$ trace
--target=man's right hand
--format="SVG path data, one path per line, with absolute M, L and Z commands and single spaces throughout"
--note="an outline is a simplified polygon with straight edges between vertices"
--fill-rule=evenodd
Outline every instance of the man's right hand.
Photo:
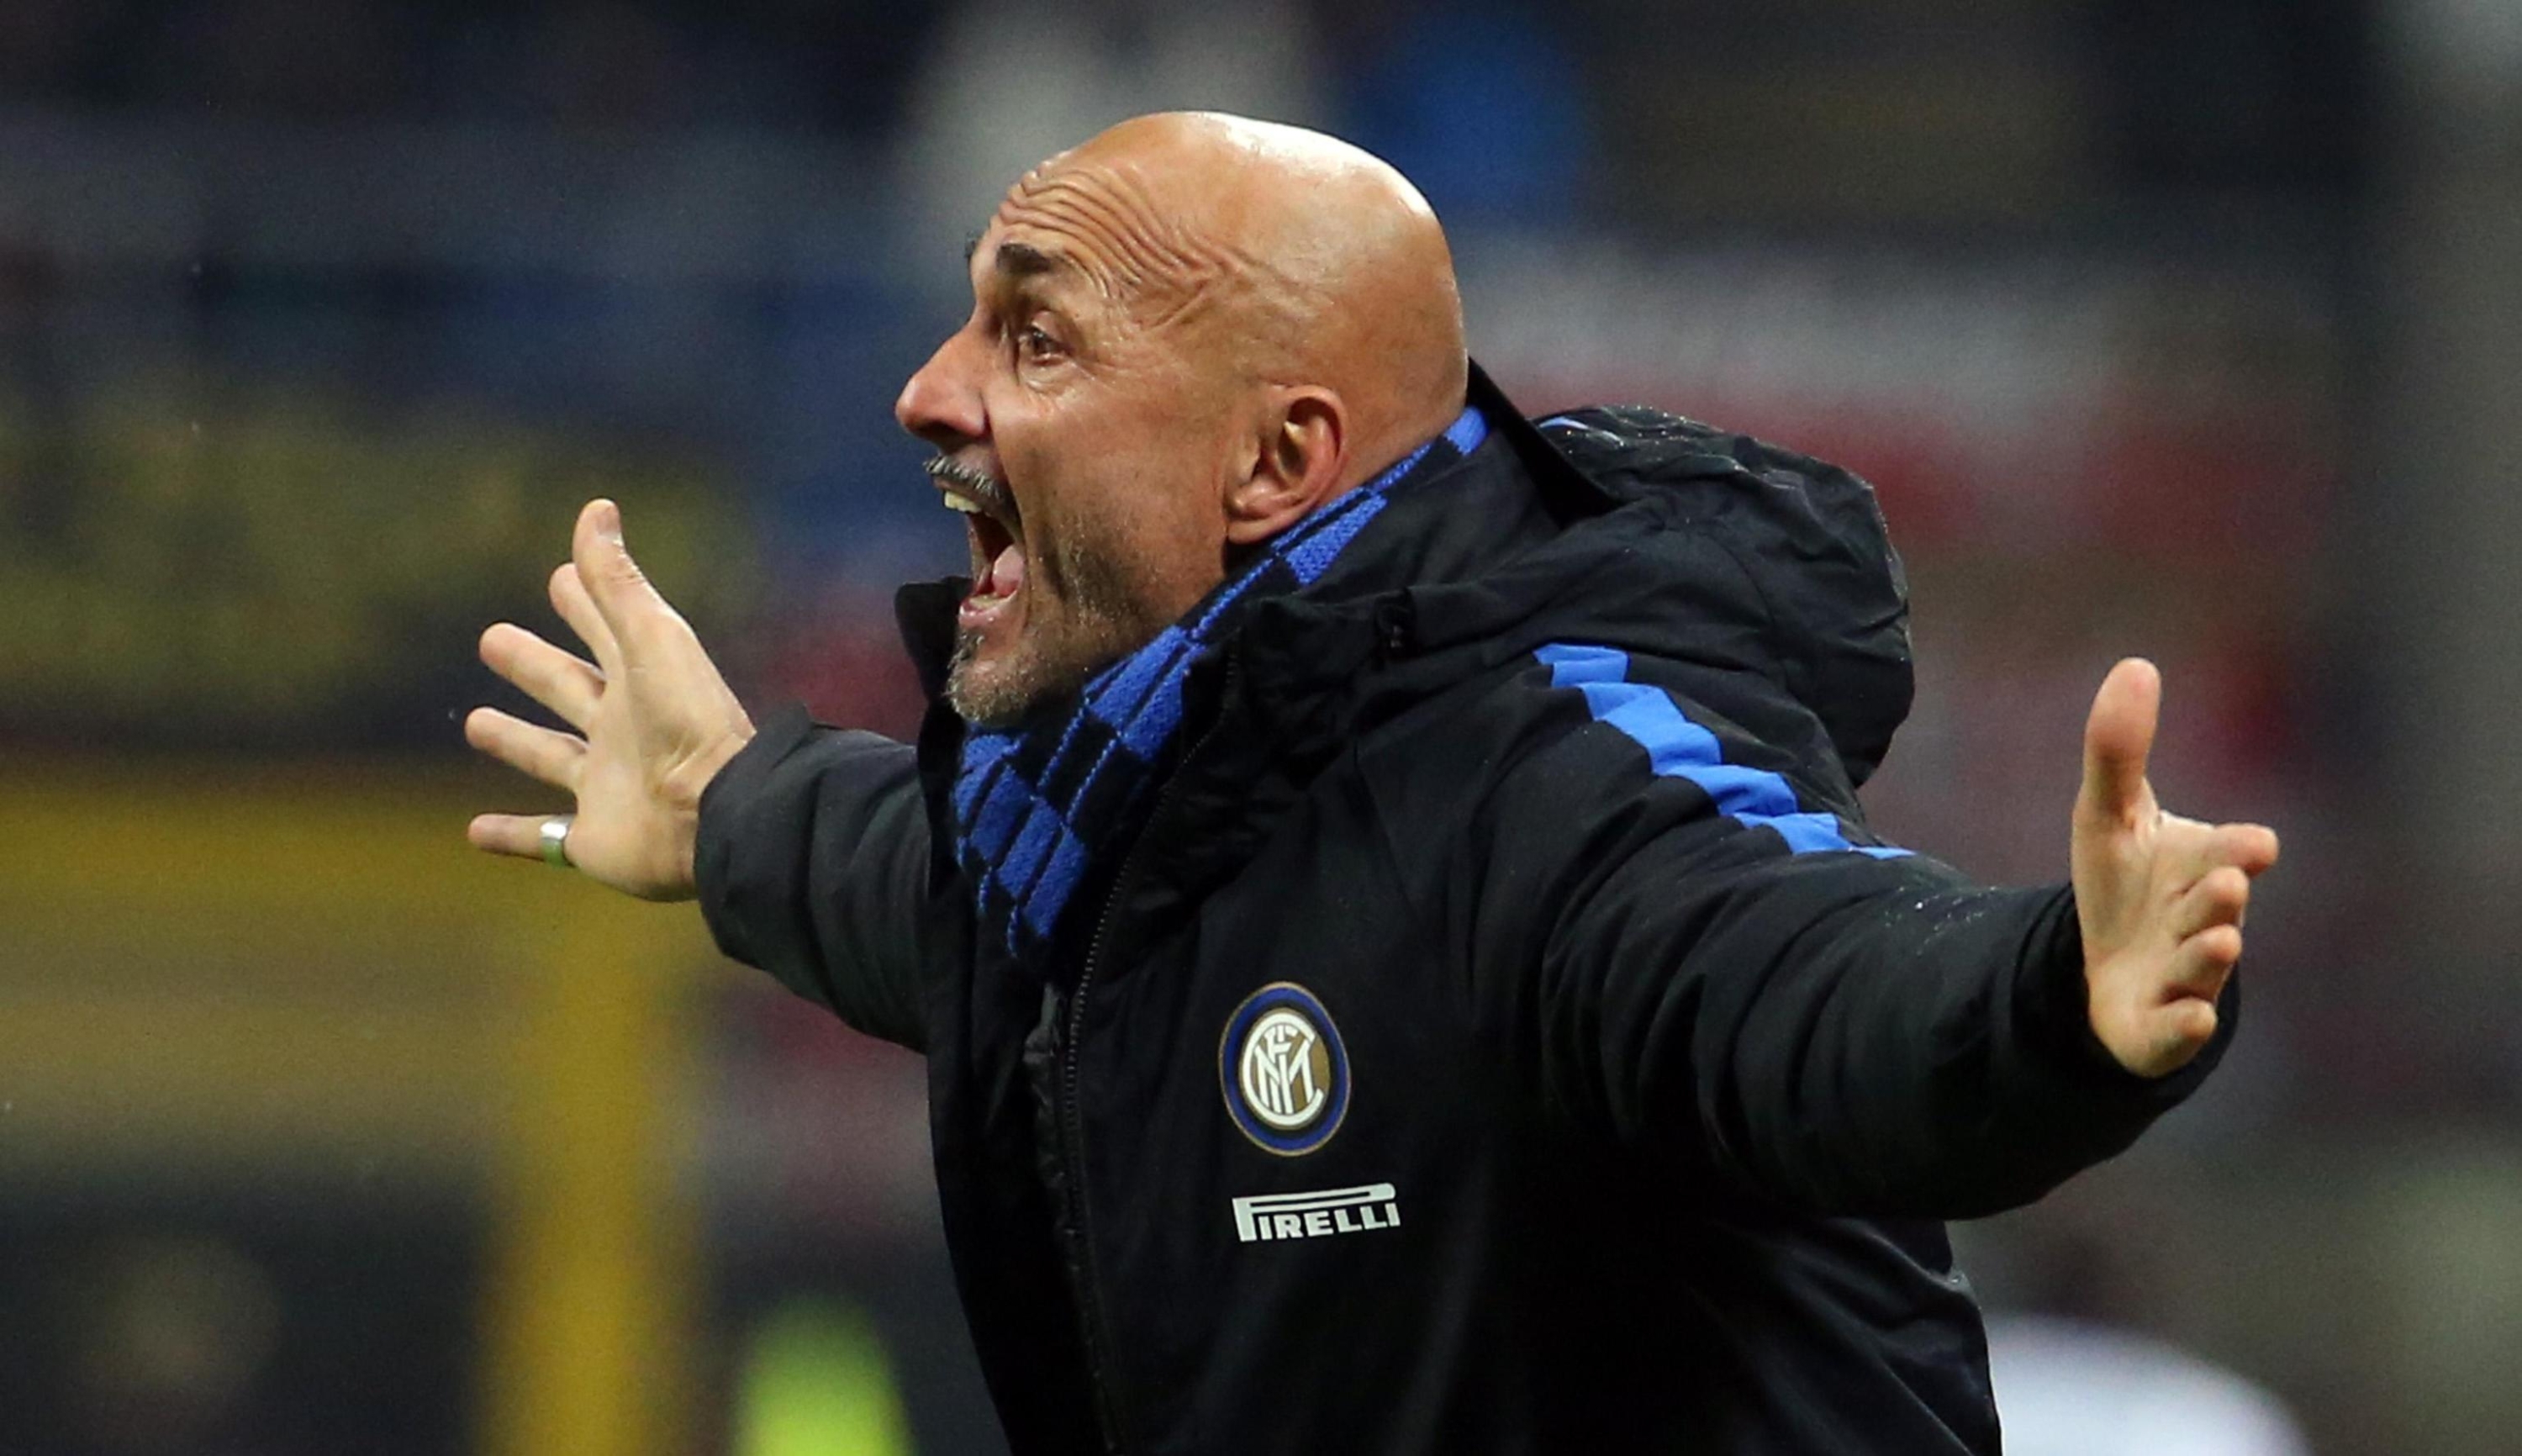
M 576 523 L 571 562 L 556 569 L 550 581 L 551 603 L 595 658 L 592 664 L 513 624 L 496 624 L 484 633 L 479 649 L 484 662 L 584 735 L 541 728 L 489 707 L 474 709 L 465 722 L 467 742 L 500 761 L 576 797 L 577 808 L 565 848 L 576 869 L 610 886 L 651 901 L 691 898 L 699 800 L 710 780 L 753 737 L 753 725 L 685 621 L 655 590 L 625 548 L 618 506 L 601 498 L 585 505 Z M 541 816 L 483 815 L 471 821 L 467 838 L 484 851 L 539 859 Z

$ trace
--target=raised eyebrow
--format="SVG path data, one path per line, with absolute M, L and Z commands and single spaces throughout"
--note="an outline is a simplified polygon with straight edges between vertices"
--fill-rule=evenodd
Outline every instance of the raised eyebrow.
M 1019 241 L 1003 240 L 995 250 L 993 263 L 996 271 L 1012 279 L 1028 279 L 1069 271 L 1074 267 L 1064 257 Z
M 1004 240 L 992 251 L 991 265 L 993 274 L 1003 282 L 1020 282 L 1077 272 L 1075 264 L 1064 256 L 1020 241 Z M 967 269 L 979 251 L 982 235 L 973 235 L 967 242 L 964 255 Z

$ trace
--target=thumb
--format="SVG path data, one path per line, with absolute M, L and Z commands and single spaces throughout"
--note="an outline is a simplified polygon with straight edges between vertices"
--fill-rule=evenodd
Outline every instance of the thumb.
M 2135 813 L 2143 797 L 2148 757 L 2158 723 L 2162 686 L 2159 671 L 2145 659 L 2128 657 L 2116 665 L 2097 691 L 2084 735 L 2083 776 L 2078 809 L 2083 814 L 2116 821 Z
M 633 649 L 633 638 L 642 634 L 642 621 L 659 599 L 623 541 L 621 511 L 614 501 L 600 498 L 587 502 L 578 518 L 573 536 L 572 560 L 599 614 L 626 649 Z

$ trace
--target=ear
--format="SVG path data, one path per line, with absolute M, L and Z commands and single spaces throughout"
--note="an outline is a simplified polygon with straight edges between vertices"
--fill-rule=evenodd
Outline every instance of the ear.
M 1228 542 L 1248 546 L 1276 536 L 1331 497 L 1346 468 L 1348 438 L 1345 404 L 1334 392 L 1313 386 L 1278 390 L 1264 419 L 1264 430 L 1249 472 L 1230 486 L 1224 500 Z

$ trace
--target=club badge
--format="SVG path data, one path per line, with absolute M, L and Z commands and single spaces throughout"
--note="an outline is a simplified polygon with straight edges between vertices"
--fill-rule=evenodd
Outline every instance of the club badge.
M 1228 1020 L 1220 1051 L 1221 1086 L 1230 1114 L 1240 1131 L 1263 1150 L 1287 1157 L 1318 1150 L 1336 1133 L 1345 1115 L 1351 1088 L 1347 1056 L 1331 1017 L 1315 995 L 1291 982 L 1267 985 L 1244 1001 Z

